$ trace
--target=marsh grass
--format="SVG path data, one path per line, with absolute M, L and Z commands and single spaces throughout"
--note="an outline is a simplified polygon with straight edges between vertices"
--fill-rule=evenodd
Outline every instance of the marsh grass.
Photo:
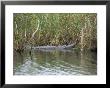
M 62 45 L 76 43 L 76 45 L 75 47 L 80 49 L 81 50 L 96 48 L 97 48 L 97 14 L 95 13 L 14 13 L 13 17 L 14 19 L 13 24 L 14 24 L 13 28 L 14 32 L 14 49 L 20 51 L 24 50 L 24 47 L 27 45 L 33 46 L 50 45 Z

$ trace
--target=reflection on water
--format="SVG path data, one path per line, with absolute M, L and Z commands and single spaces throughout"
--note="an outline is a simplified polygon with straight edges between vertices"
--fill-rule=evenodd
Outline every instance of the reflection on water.
M 89 52 L 89 51 L 84 53 L 78 52 L 74 50 L 68 50 L 58 51 L 60 50 L 45 51 L 41 50 L 43 51 L 38 50 L 40 51 L 26 51 L 20 54 L 21 53 L 14 52 L 14 66 L 13 71 L 14 75 L 96 75 L 97 73 L 97 57 L 96 53 Z

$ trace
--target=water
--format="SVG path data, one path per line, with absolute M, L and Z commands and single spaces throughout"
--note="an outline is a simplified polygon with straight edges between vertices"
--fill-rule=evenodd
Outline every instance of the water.
M 13 69 L 13 74 L 16 75 L 97 75 L 97 57 L 96 53 L 90 52 L 91 51 L 84 52 L 82 53 L 76 50 L 61 50 L 63 51 L 57 50 L 53 50 L 49 51 L 45 50 L 40 51 L 39 49 L 39 51 L 35 51 L 33 50 L 32 52 L 28 51 L 26 51 L 22 53 L 20 53 L 14 52 L 14 56 Z

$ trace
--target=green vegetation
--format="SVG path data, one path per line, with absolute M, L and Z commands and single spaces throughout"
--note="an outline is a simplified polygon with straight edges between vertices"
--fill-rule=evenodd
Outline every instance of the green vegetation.
M 14 26 L 14 49 L 17 50 L 23 50 L 26 45 L 34 46 L 47 45 L 63 45 L 67 43 L 68 44 L 77 43 L 76 48 L 83 49 L 87 49 L 96 48 L 97 46 L 97 14 L 93 13 L 14 13 L 13 15 L 14 19 L 13 24 L 14 22 L 13 28 Z

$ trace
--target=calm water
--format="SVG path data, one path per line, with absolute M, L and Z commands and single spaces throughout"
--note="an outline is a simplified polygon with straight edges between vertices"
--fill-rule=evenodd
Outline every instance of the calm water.
M 15 51 L 14 56 L 14 66 L 13 70 L 14 75 L 97 75 L 97 57 L 96 53 L 90 52 L 89 51 L 84 53 L 81 53 L 77 51 L 73 50 L 65 50 L 61 51 L 55 50 L 51 50 L 53 51 L 32 51 L 31 53 L 28 51 L 24 51 L 26 52 L 19 54 L 21 53 L 16 53 Z

